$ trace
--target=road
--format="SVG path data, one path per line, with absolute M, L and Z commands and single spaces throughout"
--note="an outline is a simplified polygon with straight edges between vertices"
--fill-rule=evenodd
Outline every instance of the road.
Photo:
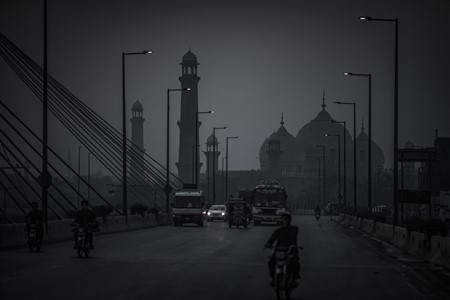
M 196 299 L 200 300 L 223 299 L 275 299 L 275 294 L 270 286 L 266 262 L 271 251 L 262 251 L 262 246 L 275 228 L 271 226 L 251 226 L 246 229 L 229 229 L 225 223 L 216 221 L 202 228 L 193 226 L 178 227 L 166 226 L 114 234 L 96 235 L 94 252 L 90 258 L 78 258 L 70 242 L 45 245 L 42 253 L 30 253 L 24 248 L 0 252 L 0 300 L 64 299 L 134 299 Z M 311 216 L 294 216 L 293 224 L 299 227 L 299 244 L 304 246 L 301 256 L 301 286 L 293 292 L 293 299 L 450 299 L 449 277 L 445 270 L 433 269 L 427 264 L 402 254 L 393 248 L 357 231 L 342 227 L 334 220 L 324 217 L 317 221 Z

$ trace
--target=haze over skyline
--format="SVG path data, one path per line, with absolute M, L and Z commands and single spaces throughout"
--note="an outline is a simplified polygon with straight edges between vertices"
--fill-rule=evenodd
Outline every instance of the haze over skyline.
M 146 153 L 164 165 L 166 132 L 166 89 L 180 87 L 181 58 L 190 48 L 199 61 L 199 110 L 215 110 L 215 115 L 202 116 L 199 137 L 202 149 L 213 127 L 230 126 L 227 130 L 216 131 L 222 157 L 225 153 L 225 136 L 240 136 L 230 144 L 229 170 L 259 169 L 258 153 L 264 139 L 279 128 L 282 111 L 286 128 L 293 136 L 320 112 L 324 91 L 328 111 L 334 119 L 347 121 L 347 129 L 353 135 L 353 117 L 351 108 L 337 106 L 333 101 L 357 101 L 357 136 L 360 131 L 362 118 L 367 122 L 367 79 L 342 76 L 345 71 L 372 74 L 372 138 L 384 151 L 387 167 L 392 167 L 394 75 L 394 26 L 389 23 L 363 22 L 357 18 L 362 15 L 399 19 L 399 148 L 409 140 L 419 146 L 432 146 L 437 128 L 441 137 L 450 137 L 450 102 L 448 89 L 450 61 L 450 3 L 444 0 L 420 1 L 193 1 L 56 1 L 48 0 L 49 73 L 121 132 L 121 53 L 152 49 L 154 54 L 146 56 L 126 57 L 127 120 L 131 119 L 131 106 L 137 99 L 144 105 L 144 142 Z M 0 31 L 38 63 L 42 65 L 42 2 L 27 0 L 13 1 L 5 0 L 0 4 Z M 41 104 L 4 61 L 0 59 L 0 98 L 41 134 Z M 65 158 L 70 147 L 74 164 L 79 144 L 51 116 L 50 121 L 49 145 Z M 171 171 L 176 172 L 175 163 L 178 159 L 179 130 L 175 123 L 180 117 L 179 93 L 171 93 Z M 93 161 L 93 172 L 100 168 Z M 129 139 L 131 122 L 127 123 Z M 86 161 L 86 150 L 82 159 Z

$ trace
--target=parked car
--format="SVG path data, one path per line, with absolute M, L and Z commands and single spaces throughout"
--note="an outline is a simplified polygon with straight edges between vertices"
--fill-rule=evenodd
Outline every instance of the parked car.
M 227 219 L 227 213 L 226 206 L 224 205 L 212 205 L 209 209 L 207 213 L 207 218 L 206 218 L 208 222 L 215 220 L 219 220 L 226 221 Z

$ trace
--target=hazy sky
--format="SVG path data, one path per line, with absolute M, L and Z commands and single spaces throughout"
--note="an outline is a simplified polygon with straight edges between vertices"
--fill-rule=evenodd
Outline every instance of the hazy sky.
M 362 117 L 367 121 L 368 84 L 366 78 L 342 76 L 342 72 L 372 73 L 372 137 L 384 150 L 387 164 L 392 165 L 394 77 L 394 23 L 358 21 L 358 16 L 365 15 L 381 18 L 399 18 L 399 147 L 409 140 L 420 146 L 432 146 L 436 128 L 441 136 L 450 137 L 450 0 L 396 1 L 365 0 L 343 1 L 330 0 L 292 1 L 246 1 L 48 0 L 49 73 L 121 132 L 121 53 L 153 49 L 153 55 L 127 57 L 127 104 L 129 108 L 137 99 L 144 104 L 144 141 L 147 154 L 164 164 L 166 131 L 166 89 L 180 87 L 181 58 L 190 48 L 197 56 L 199 64 L 199 110 L 215 110 L 215 115 L 201 115 L 200 141 L 203 145 L 215 126 L 231 126 L 228 130 L 217 131 L 220 152 L 225 153 L 225 136 L 240 136 L 239 140 L 231 140 L 229 169 L 234 170 L 259 169 L 258 151 L 265 138 L 280 126 L 280 115 L 284 112 L 285 127 L 294 137 L 301 127 L 314 118 L 321 109 L 323 91 L 325 91 L 327 109 L 336 120 L 347 120 L 349 132 L 353 132 L 352 108 L 348 106 L 337 106 L 333 101 L 357 101 L 357 135 L 360 131 Z M 31 0 L 1 0 L 0 5 L 0 31 L 42 65 L 43 1 Z M 0 58 L 0 97 L 40 133 L 41 104 Z M 49 144 L 65 157 L 70 147 L 74 164 L 79 143 L 69 138 L 54 119 L 50 119 Z M 171 93 L 171 162 L 178 161 L 178 127 L 180 94 Z M 86 162 L 87 150 L 82 159 Z M 93 169 L 100 167 L 93 162 Z

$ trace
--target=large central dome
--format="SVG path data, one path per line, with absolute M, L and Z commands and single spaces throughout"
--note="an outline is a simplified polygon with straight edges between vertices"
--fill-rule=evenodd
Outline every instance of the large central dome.
M 325 145 L 326 152 L 333 155 L 337 155 L 338 141 L 337 137 L 329 136 L 330 137 L 324 136 L 327 134 L 340 136 L 341 151 L 343 151 L 344 145 L 344 137 L 343 139 L 344 126 L 339 123 L 335 123 L 335 121 L 325 109 L 326 105 L 322 103 L 322 109 L 315 118 L 308 123 L 299 130 L 296 136 L 300 151 L 304 153 L 305 159 L 303 166 L 306 169 L 314 169 L 317 164 L 315 158 L 322 158 L 322 149 L 315 146 L 318 145 Z M 350 151 L 352 143 L 352 138 L 347 129 L 345 131 L 345 136 L 347 147 L 347 157 L 350 157 Z

